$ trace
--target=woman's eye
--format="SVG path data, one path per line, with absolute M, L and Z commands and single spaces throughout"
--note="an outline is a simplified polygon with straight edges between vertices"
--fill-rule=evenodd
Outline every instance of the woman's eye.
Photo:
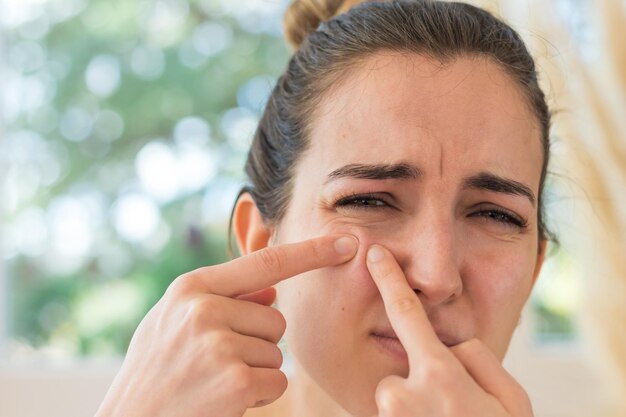
M 526 229 L 527 225 L 527 222 L 517 215 L 511 212 L 501 209 L 490 208 L 486 209 L 483 209 L 476 212 L 471 215 L 473 217 L 480 217 L 485 219 L 485 220 L 499 224 L 510 226 L 513 226 L 521 230 Z
M 335 206 L 338 207 L 358 209 L 377 209 L 389 207 L 389 205 L 381 198 L 376 196 L 368 195 L 356 195 L 340 198 L 335 204 Z

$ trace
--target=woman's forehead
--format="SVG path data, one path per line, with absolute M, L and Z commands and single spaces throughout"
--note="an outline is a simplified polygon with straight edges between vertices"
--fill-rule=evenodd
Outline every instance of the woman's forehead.
M 311 128 L 311 148 L 308 154 L 316 160 L 317 167 L 332 171 L 338 164 L 366 162 L 370 163 L 411 161 L 420 166 L 426 173 L 443 175 L 446 168 L 511 172 L 538 187 L 543 157 L 538 122 L 516 84 L 500 67 L 485 59 L 468 57 L 460 58 L 445 65 L 417 54 L 405 55 L 390 53 L 373 56 L 365 60 L 340 84 L 327 93 L 312 117 Z

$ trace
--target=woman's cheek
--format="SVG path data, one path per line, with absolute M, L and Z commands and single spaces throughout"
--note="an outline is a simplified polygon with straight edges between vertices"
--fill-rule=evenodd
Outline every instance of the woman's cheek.
M 507 249 L 482 250 L 478 247 L 468 253 L 468 260 L 463 271 L 464 278 L 464 291 L 469 294 L 475 307 L 474 313 L 477 327 L 477 337 L 487 344 L 499 358 L 503 358 L 513 333 L 520 319 L 520 314 L 532 287 L 532 271 L 528 265 L 528 259 L 520 256 L 521 250 L 516 253 L 512 253 Z
M 356 343 L 355 341 L 347 342 L 362 332 L 363 318 L 371 314 L 371 310 L 381 303 L 379 292 L 367 268 L 365 260 L 368 247 L 374 243 L 379 243 L 372 231 L 362 227 L 343 227 L 326 228 L 319 234 L 353 234 L 359 241 L 359 249 L 353 259 L 341 265 L 317 269 L 283 281 L 277 285 L 278 295 L 278 306 L 288 322 L 286 336 L 288 345 L 301 359 L 310 355 L 328 355 L 330 362 L 332 354 L 336 355 L 339 345 Z M 336 335 L 329 339 L 315 336 L 320 334 Z M 352 329 L 349 333 L 346 329 Z
M 393 251 L 393 236 L 389 236 L 389 233 L 381 228 L 375 226 L 349 225 L 336 225 L 331 230 L 325 230 L 325 233 L 346 233 L 357 237 L 359 243 L 359 247 L 356 255 L 351 261 L 334 269 L 341 280 L 348 284 L 350 290 L 354 295 L 358 294 L 370 298 L 379 296 L 379 292 L 372 278 L 366 265 L 366 256 L 368 248 L 373 244 L 383 245 Z
M 472 272 L 468 274 L 468 285 L 479 285 L 496 300 L 507 300 L 505 304 L 511 304 L 511 300 L 525 300 L 532 287 L 533 264 L 530 256 L 524 257 L 524 252 L 517 247 L 502 247 L 484 248 L 478 247 L 468 251 L 466 263 L 472 266 Z
M 315 316 L 315 320 L 321 323 L 326 321 L 324 316 L 330 311 L 336 314 L 350 313 L 363 308 L 379 297 L 379 292 L 366 266 L 366 257 L 367 249 L 374 243 L 384 244 L 376 237 L 381 235 L 380 231 L 364 226 L 335 222 L 331 222 L 319 228 L 318 233 L 307 236 L 286 236 L 285 241 L 296 241 L 312 237 L 316 235 L 341 234 L 350 234 L 356 237 L 360 243 L 357 253 L 353 259 L 343 264 L 314 270 L 280 282 L 276 287 L 278 291 L 278 303 L 282 310 L 294 320 L 302 320 L 306 317 Z M 325 306 L 321 310 L 318 306 Z

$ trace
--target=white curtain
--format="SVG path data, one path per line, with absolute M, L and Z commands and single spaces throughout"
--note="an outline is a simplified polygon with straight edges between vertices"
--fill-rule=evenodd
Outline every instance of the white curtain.
M 554 218 L 566 218 L 557 232 L 564 248 L 576 259 L 583 269 L 578 317 L 583 338 L 592 355 L 590 359 L 604 374 L 609 388 L 607 409 L 598 414 L 610 417 L 626 417 L 626 34 L 626 3 L 621 0 L 558 1 L 554 0 L 498 0 L 476 2 L 503 17 L 522 34 L 536 59 L 541 73 L 543 86 L 556 113 L 553 119 L 554 153 L 552 170 L 567 192 L 556 197 L 568 200 L 568 204 L 557 205 L 561 211 L 549 213 Z

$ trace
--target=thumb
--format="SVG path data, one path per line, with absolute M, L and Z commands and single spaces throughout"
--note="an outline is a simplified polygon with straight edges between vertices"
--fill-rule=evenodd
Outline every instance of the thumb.
M 250 293 L 242 295 L 237 297 L 237 299 L 242 300 L 253 302 L 259 304 L 268 306 L 272 305 L 276 298 L 276 290 L 272 286 L 267 288 Z

